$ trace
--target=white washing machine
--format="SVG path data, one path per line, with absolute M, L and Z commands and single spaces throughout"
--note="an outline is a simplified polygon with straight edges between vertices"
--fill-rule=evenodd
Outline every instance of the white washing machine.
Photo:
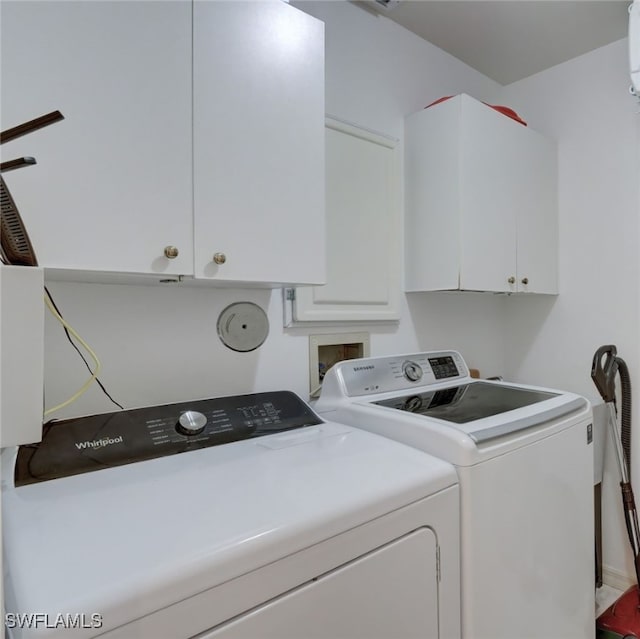
M 43 443 L 4 452 L 3 505 L 6 624 L 9 638 L 187 639 L 235 639 L 460 638 L 459 493 L 454 467 L 409 447 L 347 426 L 323 421 L 294 394 L 284 391 L 213 399 L 111 413 L 53 423 L 45 427 Z
M 570 393 L 534 387 L 471 379 L 463 357 L 453 350 L 397 356 L 341 361 L 327 373 L 316 409 L 324 417 L 375 432 L 433 454 L 455 465 L 460 480 L 461 516 L 462 635 L 467 639 L 585 639 L 594 636 L 593 456 L 591 409 L 586 399 Z

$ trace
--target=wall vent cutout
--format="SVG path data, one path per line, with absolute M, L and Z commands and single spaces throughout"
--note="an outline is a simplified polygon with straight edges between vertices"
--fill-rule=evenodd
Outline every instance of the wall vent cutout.
M 340 361 L 370 356 L 370 337 L 368 332 L 361 332 L 357 333 L 351 333 L 316 335 L 309 335 L 309 361 L 310 399 L 319 397 L 322 386 L 322 382 L 327 371 L 336 363 Z

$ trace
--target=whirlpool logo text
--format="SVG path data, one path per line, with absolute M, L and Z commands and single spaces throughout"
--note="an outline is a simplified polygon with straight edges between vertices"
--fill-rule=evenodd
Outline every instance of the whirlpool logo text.
M 123 443 L 123 437 L 121 434 L 120 436 L 112 438 L 107 437 L 91 441 L 77 442 L 76 441 L 75 445 L 78 450 L 93 449 L 97 449 L 116 444 Z

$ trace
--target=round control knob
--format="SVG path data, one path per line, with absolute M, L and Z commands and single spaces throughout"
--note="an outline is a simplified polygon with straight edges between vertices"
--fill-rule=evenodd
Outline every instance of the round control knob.
M 515 284 L 516 279 L 514 278 L 516 277 L 512 276 L 508 278 L 508 283 L 511 284 Z
M 202 432 L 206 426 L 207 420 L 205 415 L 196 411 L 185 411 L 180 416 L 177 424 L 176 425 L 176 430 L 181 434 L 189 436 L 196 435 Z
M 522 279 L 521 282 L 524 285 L 528 285 L 529 281 L 527 277 L 526 277 Z
M 213 256 L 213 262 L 218 265 L 223 265 L 226 261 L 226 255 L 223 253 L 215 253 Z
M 170 259 L 174 259 L 179 256 L 179 251 L 177 247 L 173 246 L 166 246 L 164 250 L 164 254 L 166 258 Z
M 402 368 L 404 375 L 409 381 L 416 382 L 420 380 L 423 375 L 423 371 L 420 365 L 412 361 L 408 361 L 403 364 Z

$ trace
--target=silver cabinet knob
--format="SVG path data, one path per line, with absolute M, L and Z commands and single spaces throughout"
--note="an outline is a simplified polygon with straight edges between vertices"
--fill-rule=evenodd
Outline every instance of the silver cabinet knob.
M 170 259 L 174 259 L 179 255 L 179 251 L 177 247 L 169 245 L 164 248 L 164 254 L 166 258 Z
M 511 284 L 515 284 L 516 280 L 517 279 L 513 276 L 512 276 L 508 278 L 508 283 Z
M 213 256 L 213 262 L 218 265 L 223 265 L 226 261 L 226 255 L 223 253 L 215 253 Z
M 528 278 L 526 277 L 522 279 L 521 282 L 523 285 L 527 285 L 529 282 Z

